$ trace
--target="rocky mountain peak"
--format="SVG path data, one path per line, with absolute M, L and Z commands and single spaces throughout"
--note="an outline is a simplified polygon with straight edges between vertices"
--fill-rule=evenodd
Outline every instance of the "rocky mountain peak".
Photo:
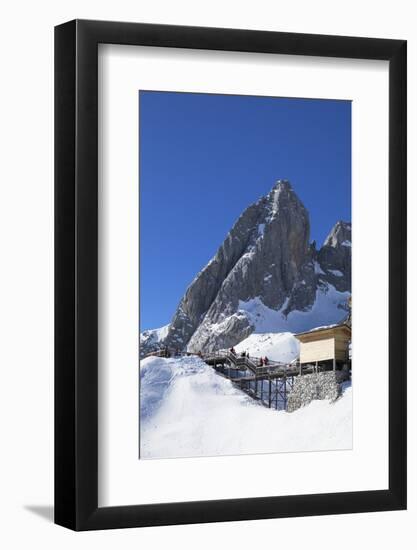
M 266 195 L 265 200 L 270 209 L 272 214 L 276 214 L 280 207 L 285 207 L 286 204 L 297 203 L 301 204 L 297 196 L 293 190 L 289 181 L 287 180 L 278 180 L 272 188 L 270 192 Z
M 351 223 L 343 221 L 338 221 L 331 230 L 318 254 L 318 260 L 321 266 L 326 270 L 328 278 L 332 285 L 339 291 L 350 291 L 351 287 Z
M 351 243 L 351 223 L 339 220 L 336 223 L 325 240 L 324 242 L 324 246 L 330 246 L 334 248 L 338 246 L 349 246 Z
M 337 222 L 330 232 L 322 248 L 318 251 L 310 243 L 310 224 L 308 212 L 296 194 L 288 180 L 278 180 L 269 193 L 247 208 L 237 220 L 214 256 L 198 274 L 187 289 L 173 317 L 163 341 L 164 345 L 195 351 L 223 348 L 236 344 L 248 336 L 255 330 L 262 332 L 266 325 L 270 332 L 286 330 L 293 312 L 312 312 L 319 293 L 350 291 L 350 224 L 346 222 Z M 336 321 L 332 318 L 325 320 L 323 324 Z M 303 318 L 304 325 L 309 322 L 306 314 Z M 141 355 L 147 350 L 144 345 Z M 333 295 L 332 303 L 337 304 Z

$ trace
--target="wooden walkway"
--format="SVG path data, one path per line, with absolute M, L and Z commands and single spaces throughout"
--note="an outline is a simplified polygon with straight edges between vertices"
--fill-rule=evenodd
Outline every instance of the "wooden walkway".
M 310 365 L 300 365 L 298 362 L 294 363 L 286 363 L 274 361 L 268 361 L 268 365 L 261 365 L 260 358 L 243 356 L 235 354 L 229 351 L 222 350 L 201 356 L 206 363 L 215 367 L 219 365 L 228 365 L 232 368 L 245 371 L 249 371 L 251 373 L 250 377 L 259 379 L 282 378 L 291 377 L 314 372 L 314 368 Z
M 309 365 L 302 365 L 295 363 L 288 364 L 269 360 L 267 365 L 262 365 L 259 357 L 249 357 L 235 354 L 230 351 L 222 350 L 210 353 L 202 357 L 205 362 L 213 367 L 216 371 L 229 379 L 238 387 L 248 395 L 261 403 L 266 407 L 278 410 L 287 410 L 289 396 L 294 386 L 295 377 L 314 372 L 314 367 Z

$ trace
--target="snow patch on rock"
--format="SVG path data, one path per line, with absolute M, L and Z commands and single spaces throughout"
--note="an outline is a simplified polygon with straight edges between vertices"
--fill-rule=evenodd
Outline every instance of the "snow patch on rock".
M 320 275 L 325 275 L 325 273 L 321 268 L 320 264 L 316 261 L 314 261 L 314 270 L 315 274 Z
M 334 270 L 330 269 L 327 271 L 335 276 L 339 277 L 343 277 L 343 273 L 339 270 Z

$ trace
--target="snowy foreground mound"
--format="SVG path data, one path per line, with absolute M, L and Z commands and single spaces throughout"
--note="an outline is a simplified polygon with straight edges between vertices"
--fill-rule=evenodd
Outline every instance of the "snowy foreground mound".
M 230 381 L 215 373 L 213 369 L 197 357 L 188 357 L 167 359 L 151 357 L 141 361 L 141 413 L 140 458 L 162 458 L 207 456 L 241 454 L 349 449 L 352 445 L 352 403 L 351 388 L 347 388 L 339 399 L 333 405 L 327 401 L 313 401 L 310 405 L 292 413 L 267 409 L 233 386 Z

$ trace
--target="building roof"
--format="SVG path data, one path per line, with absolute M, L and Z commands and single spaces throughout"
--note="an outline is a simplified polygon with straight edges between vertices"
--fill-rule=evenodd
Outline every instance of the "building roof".
M 342 323 L 336 324 L 314 328 L 308 331 L 298 333 L 294 335 L 297 339 L 300 335 L 302 337 L 308 335 L 314 335 L 319 333 L 328 332 L 339 332 L 340 330 L 347 331 L 351 332 L 351 326 L 344 322 Z

